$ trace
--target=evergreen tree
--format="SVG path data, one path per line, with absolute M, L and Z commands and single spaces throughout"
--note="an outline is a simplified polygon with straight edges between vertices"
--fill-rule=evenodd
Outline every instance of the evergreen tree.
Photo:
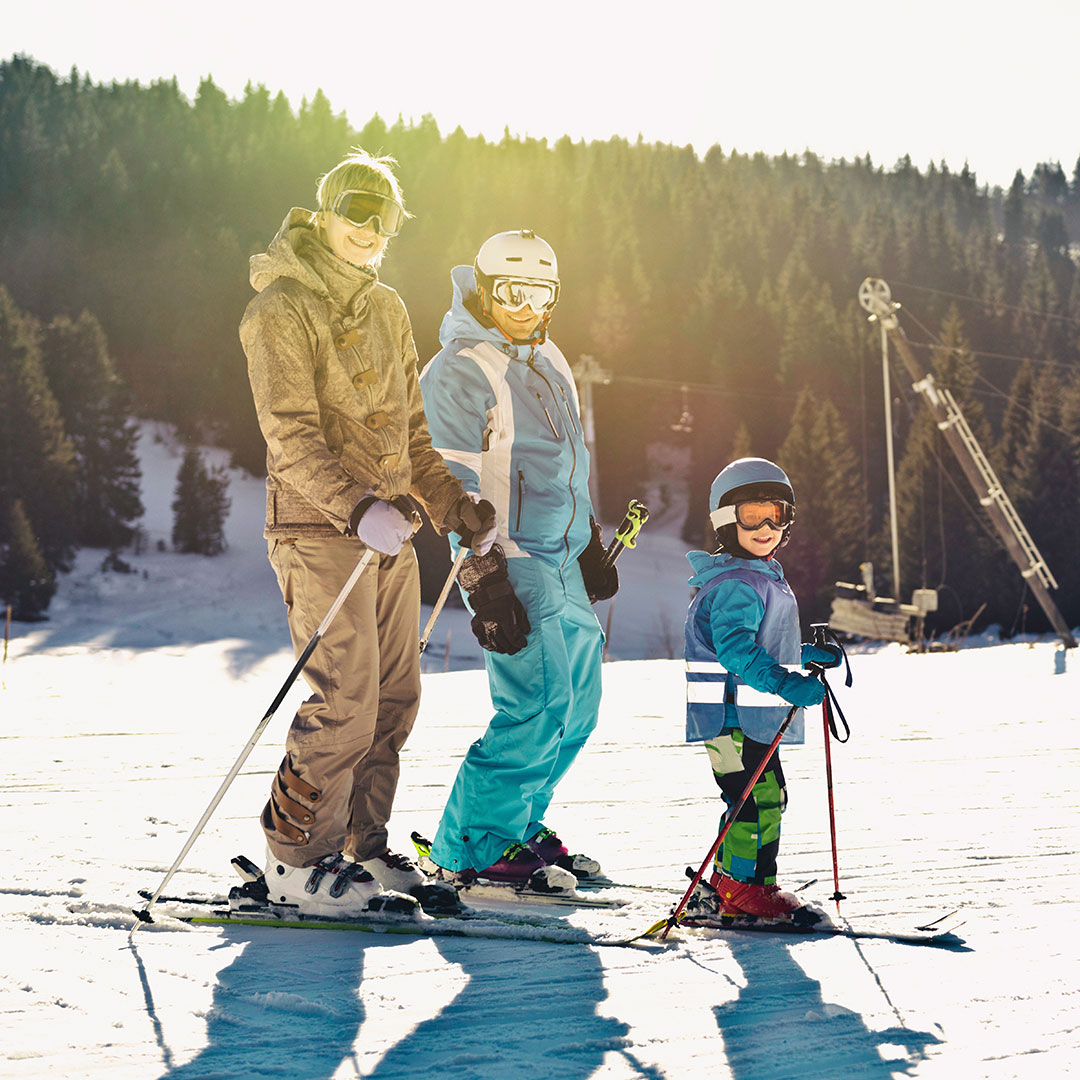
M 44 558 L 24 509 L 22 501 L 17 499 L 9 509 L 7 527 L 2 531 L 6 539 L 0 541 L 0 607 L 12 606 L 12 614 L 15 619 L 30 621 L 40 618 L 47 609 L 56 589 L 55 575 Z
M 1059 594 L 1055 598 L 1070 626 L 1080 620 L 1080 605 L 1077 601 L 1080 578 L 1077 565 L 1076 544 L 1080 531 L 1080 472 L 1077 468 L 1077 446 L 1080 441 L 1075 384 L 1065 388 L 1052 368 L 1044 367 L 1035 380 L 1025 438 L 1021 441 L 1012 480 L 1011 500 L 1059 586 Z M 1030 629 L 1047 628 L 1041 613 L 1029 625 Z
M 185 452 L 178 474 L 172 510 L 174 515 L 172 542 L 175 549 L 183 553 L 195 553 L 210 556 L 222 553 L 225 549 L 224 524 L 231 502 L 227 496 L 228 480 L 222 467 L 208 469 L 198 449 L 189 447 Z
M 73 446 L 64 431 L 60 410 L 46 380 L 40 349 L 41 333 L 36 321 L 20 312 L 5 289 L 0 285 L 0 544 L 12 542 L 6 530 L 14 527 L 14 504 L 18 501 L 50 572 L 69 567 L 79 531 L 72 498 L 75 478 Z
M 868 512 L 857 458 L 837 408 L 829 401 L 820 401 L 807 389 L 799 397 L 786 437 L 777 454 L 777 462 L 791 478 L 796 500 L 796 515 L 789 542 L 778 555 L 798 600 L 805 633 L 812 622 L 827 620 L 836 580 L 850 580 L 859 560 L 863 516 Z
M 139 489 L 141 475 L 136 453 L 137 429 L 130 417 L 128 397 L 109 356 L 101 327 L 94 317 L 85 312 L 76 320 L 58 317 L 46 329 L 42 343 L 44 367 L 75 451 L 75 494 L 79 526 L 78 542 L 89 546 L 118 548 L 130 542 L 134 523 L 143 512 Z

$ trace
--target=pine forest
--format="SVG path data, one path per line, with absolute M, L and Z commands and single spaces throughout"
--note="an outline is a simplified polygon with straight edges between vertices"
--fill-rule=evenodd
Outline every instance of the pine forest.
M 1080 277 L 1080 161 L 1070 174 L 1058 162 L 1022 163 L 1007 190 L 941 164 L 823 161 L 812 152 L 772 157 L 715 145 L 700 158 L 692 148 L 617 139 L 591 143 L 506 136 L 498 142 L 440 130 L 432 119 L 346 118 L 320 93 L 298 105 L 260 84 L 233 101 L 207 76 L 192 102 L 172 82 L 95 84 L 75 70 L 65 77 L 18 55 L 0 64 L 0 598 L 41 612 L 77 546 L 119 549 L 137 539 L 140 508 L 133 444 L 135 419 L 167 420 L 187 443 L 225 447 L 236 465 L 260 475 L 265 458 L 236 327 L 250 297 L 247 258 L 264 249 L 292 205 L 313 208 L 315 181 L 354 146 L 395 156 L 412 220 L 392 243 L 380 274 L 406 301 L 422 365 L 438 350 L 438 328 L 451 296 L 449 273 L 495 231 L 529 226 L 558 252 L 562 292 L 550 332 L 572 364 L 591 356 L 608 377 L 593 387 L 601 514 L 616 523 L 661 451 L 685 464 L 671 505 L 684 506 L 687 547 L 705 546 L 708 483 L 724 464 L 743 453 L 771 457 L 789 471 L 796 493 L 798 519 L 782 557 L 806 623 L 828 617 L 834 581 L 857 581 L 860 563 L 873 562 L 880 593 L 891 587 L 881 339 L 856 297 L 867 276 L 888 281 L 905 332 L 925 369 L 952 392 L 1059 584 L 1054 597 L 1070 626 L 1080 625 Z M 941 630 L 972 616 L 1009 634 L 1048 628 L 931 417 L 894 356 L 890 378 L 902 587 L 938 588 Z

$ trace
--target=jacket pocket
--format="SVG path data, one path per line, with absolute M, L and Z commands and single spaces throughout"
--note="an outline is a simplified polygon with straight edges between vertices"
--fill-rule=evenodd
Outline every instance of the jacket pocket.
M 515 533 L 520 531 L 523 507 L 526 485 L 523 471 L 519 468 L 517 471 L 517 487 L 518 501 L 515 528 Z

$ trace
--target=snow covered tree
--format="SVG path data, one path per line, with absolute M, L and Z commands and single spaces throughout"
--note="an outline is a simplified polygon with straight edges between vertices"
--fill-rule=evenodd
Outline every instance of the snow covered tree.
M 173 546 L 182 553 L 196 553 L 211 556 L 225 551 L 224 522 L 231 504 L 227 496 L 228 480 L 223 467 L 208 469 L 198 448 L 187 448 L 179 470 L 172 509 L 174 514 L 172 537 Z

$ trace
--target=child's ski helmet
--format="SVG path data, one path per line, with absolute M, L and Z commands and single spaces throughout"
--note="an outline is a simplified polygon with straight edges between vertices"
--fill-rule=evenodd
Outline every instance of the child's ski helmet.
M 792 485 L 786 473 L 776 464 L 766 459 L 747 456 L 730 463 L 717 475 L 711 486 L 709 500 L 710 520 L 716 532 L 717 540 L 723 550 L 741 555 L 746 554 L 738 543 L 736 525 L 729 514 L 717 515 L 717 510 L 745 501 L 779 499 L 790 503 L 794 511 L 795 499 Z M 787 543 L 791 524 L 784 528 L 780 547 Z

